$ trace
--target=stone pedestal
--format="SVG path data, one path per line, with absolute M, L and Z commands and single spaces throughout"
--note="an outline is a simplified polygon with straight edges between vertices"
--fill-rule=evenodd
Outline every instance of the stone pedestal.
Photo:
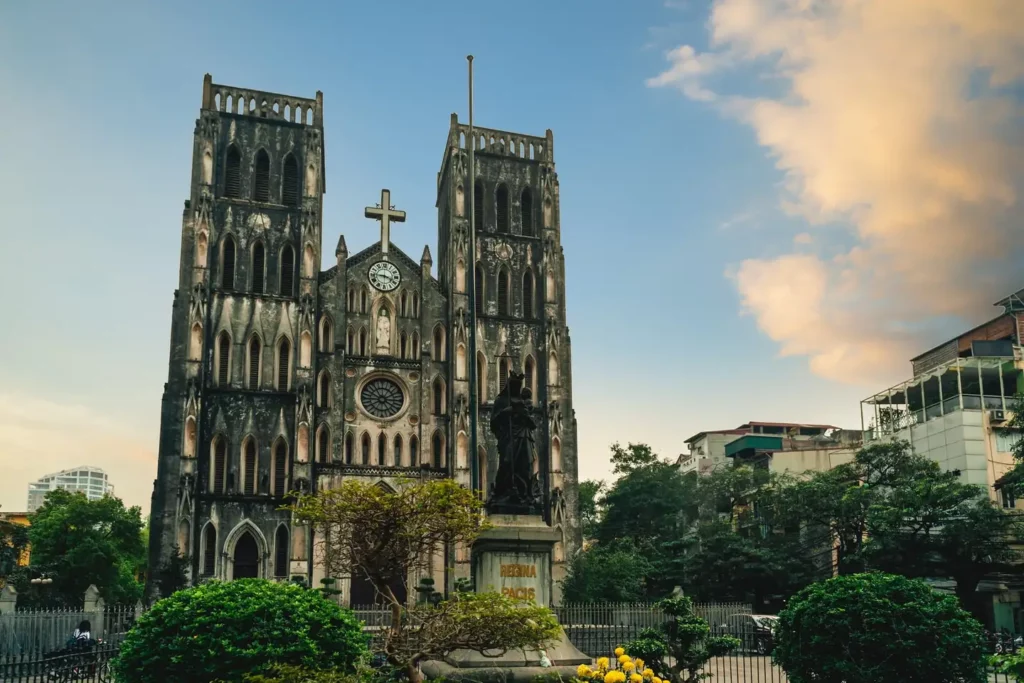
M 550 606 L 553 586 L 552 577 L 552 548 L 561 535 L 545 523 L 540 515 L 492 515 L 488 518 L 493 527 L 482 533 L 472 547 L 472 563 L 475 588 L 478 592 L 499 592 L 510 597 L 529 599 L 540 605 Z M 474 651 L 462 650 L 454 652 L 442 662 L 432 661 L 423 663 L 423 671 L 430 678 L 481 681 L 530 681 L 538 675 L 559 675 L 565 680 L 574 676 L 578 665 L 592 662 L 591 658 L 574 647 L 563 633 L 542 652 L 534 650 L 515 650 L 498 657 L 488 657 Z

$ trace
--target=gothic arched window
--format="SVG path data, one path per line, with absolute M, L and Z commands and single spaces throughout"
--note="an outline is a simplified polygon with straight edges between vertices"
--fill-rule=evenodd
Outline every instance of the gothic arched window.
M 536 402 L 536 367 L 535 362 L 532 356 L 527 356 L 524 365 L 525 382 L 526 386 L 530 391 L 532 396 L 532 402 Z
M 403 441 L 401 435 L 397 434 L 394 440 L 394 456 L 393 465 L 397 467 L 403 466 Z
M 529 188 L 524 188 L 521 195 L 520 209 L 521 213 L 521 231 L 523 235 L 529 236 L 533 236 L 534 232 L 533 219 L 533 212 L 532 195 Z
M 251 272 L 252 292 L 258 294 L 263 294 L 265 287 L 265 250 L 262 242 L 258 241 L 252 246 L 252 268 Z
M 360 313 L 366 313 L 368 305 L 368 299 L 369 295 L 368 290 L 365 286 L 361 289 L 360 296 Z
M 509 233 L 509 194 L 506 186 L 503 184 L 498 187 L 496 194 L 496 224 L 498 233 Z
M 436 361 L 445 361 L 445 338 L 444 329 L 442 325 L 439 324 L 434 328 L 433 335 L 432 359 Z
M 260 367 L 261 345 L 258 337 L 254 334 L 250 342 L 248 351 L 249 355 L 249 389 L 254 390 L 259 389 L 260 383 Z
M 510 313 L 510 276 L 508 270 L 503 267 L 499 270 L 498 277 L 498 291 L 497 295 L 498 301 L 498 315 L 508 316 Z
M 438 376 L 434 381 L 432 386 L 433 412 L 434 415 L 440 415 L 444 414 L 445 401 L 444 390 L 445 389 L 443 380 Z
M 535 315 L 534 309 L 535 303 L 535 280 L 532 271 L 527 269 L 523 277 L 523 292 L 522 296 L 523 308 L 523 317 L 527 319 L 532 319 Z
M 362 327 L 359 333 L 359 355 L 363 356 L 367 355 L 366 350 L 367 336 L 367 331 L 365 327 Z
M 345 454 L 344 452 L 345 463 L 350 465 L 353 464 L 354 438 L 353 434 L 350 430 L 346 435 L 344 444 Z
M 386 466 L 387 462 L 388 440 L 383 432 L 378 435 L 378 442 L 377 464 L 381 466 Z
M 227 151 L 225 165 L 225 181 L 224 196 L 232 198 L 236 198 L 240 197 L 241 183 L 241 156 L 236 146 L 232 144 Z
M 278 391 L 287 391 L 289 386 L 290 372 L 290 358 L 291 352 L 289 339 L 283 338 L 279 341 L 278 354 L 278 364 L 277 387 Z
M 256 492 L 256 474 L 257 452 L 256 446 L 253 438 L 247 439 L 243 448 L 243 461 L 242 474 L 243 482 L 242 493 L 245 495 L 254 495 Z
M 273 495 L 277 497 L 284 497 L 287 491 L 287 448 L 282 438 L 276 443 L 273 455 Z
M 499 365 L 498 388 L 499 393 L 503 391 L 507 383 L 510 370 L 510 361 L 506 356 L 500 359 Z
M 293 296 L 294 290 L 294 281 L 295 257 L 293 248 L 289 245 L 285 245 L 281 252 L 280 269 L 280 294 L 283 296 Z
M 482 316 L 485 310 L 484 303 L 485 292 L 484 289 L 484 277 L 481 263 L 477 263 L 475 269 L 475 311 L 477 316 Z
M 254 173 L 253 194 L 253 200 L 260 202 L 269 202 L 270 160 L 265 150 L 261 149 L 256 156 Z
M 370 465 L 371 439 L 368 433 L 364 432 L 361 441 L 361 449 L 362 465 Z
M 318 402 L 318 406 L 326 408 L 330 406 L 330 388 L 331 380 L 330 373 L 325 369 L 320 376 L 317 396 Z
M 319 352 L 329 352 L 332 350 L 333 342 L 333 326 L 330 318 L 325 315 L 321 320 L 319 340 Z
M 419 462 L 418 443 L 418 439 L 416 435 L 412 435 L 409 440 L 410 456 L 410 465 L 414 467 L 418 466 Z
M 210 484 L 211 490 L 215 493 L 225 493 L 227 461 L 227 442 L 223 436 L 218 435 L 214 440 L 210 465 Z
M 212 576 L 215 571 L 216 554 L 217 544 L 217 534 L 216 529 L 212 523 L 208 523 L 204 529 L 202 574 L 205 576 Z
M 408 357 L 408 337 L 404 331 L 400 334 L 399 343 L 399 357 L 404 359 Z
M 443 439 L 441 433 L 438 431 L 433 434 L 431 445 L 432 463 L 434 468 L 439 469 L 443 467 Z
M 480 232 L 483 228 L 484 198 L 484 189 L 481 180 L 476 180 L 474 187 L 474 229 Z
M 293 155 L 290 152 L 285 158 L 283 163 L 282 180 L 282 203 L 288 206 L 297 206 L 299 197 L 299 174 L 298 163 Z
M 413 332 L 411 340 L 411 346 L 410 351 L 411 355 L 411 359 L 416 360 L 420 353 L 420 342 L 418 332 Z
M 229 333 L 226 330 L 221 332 L 218 338 L 217 351 L 216 358 L 218 385 L 223 386 L 228 386 L 230 379 L 230 364 L 231 342 Z
M 229 290 L 234 289 L 236 253 L 236 245 L 234 239 L 231 235 L 226 235 L 222 242 L 221 287 L 225 290 Z
M 322 424 L 317 433 L 317 451 L 318 461 L 321 463 L 326 463 L 329 461 L 330 453 L 330 433 L 328 427 Z
M 289 534 L 287 529 L 284 525 L 280 525 L 277 530 L 275 540 L 274 576 L 277 578 L 286 578 L 288 574 L 289 542 Z

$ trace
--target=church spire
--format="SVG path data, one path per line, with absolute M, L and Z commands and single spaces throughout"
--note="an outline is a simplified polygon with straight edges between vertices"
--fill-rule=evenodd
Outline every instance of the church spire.
M 432 265 L 432 259 L 429 248 L 429 245 L 425 245 L 420 261 L 421 265 Z
M 344 236 L 343 234 L 339 236 L 336 251 L 336 256 L 340 257 L 347 254 L 347 247 Z

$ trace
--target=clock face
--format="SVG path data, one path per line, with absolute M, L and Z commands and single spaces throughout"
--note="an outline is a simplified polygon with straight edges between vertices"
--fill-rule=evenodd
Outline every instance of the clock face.
M 399 286 L 401 279 L 400 273 L 396 266 L 386 261 L 379 261 L 370 266 L 368 276 L 369 280 L 372 285 L 379 290 L 387 292 L 392 291 Z

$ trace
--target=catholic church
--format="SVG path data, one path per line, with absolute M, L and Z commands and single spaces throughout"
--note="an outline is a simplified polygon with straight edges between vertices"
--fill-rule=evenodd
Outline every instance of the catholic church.
M 565 314 L 565 267 L 560 238 L 559 192 L 551 130 L 541 137 L 468 126 L 452 115 L 437 176 L 437 245 L 404 250 L 398 245 L 409 237 L 397 229 L 407 217 L 388 190 L 367 199 L 366 219 L 380 222 L 381 241 L 352 254 L 342 236 L 336 245 L 323 244 L 323 197 L 327 187 L 322 92 L 310 99 L 216 84 L 206 74 L 195 129 L 189 198 L 184 203 L 178 283 L 172 306 L 168 379 L 163 393 L 157 476 L 152 497 L 150 567 L 164 566 L 175 552 L 187 559 L 189 582 L 259 577 L 317 585 L 326 573 L 318 562 L 314 534 L 283 509 L 290 491 L 315 492 L 354 477 L 395 489 L 408 479 L 451 478 L 485 496 L 497 468 L 497 445 L 488 427 L 489 413 L 510 372 L 522 372 L 532 395 L 543 518 L 558 534 L 551 558 L 556 585 L 581 540 L 577 511 L 577 444 L 571 380 L 571 348 Z M 457 578 L 471 576 L 470 550 L 458 547 L 433 560 L 434 587 L 450 589 Z M 342 569 L 333 571 L 344 605 L 373 603 L 373 587 Z M 477 401 L 477 435 L 472 439 L 471 401 Z M 469 146 L 474 150 L 475 178 L 469 179 Z M 470 396 L 469 373 L 475 369 L 477 396 Z M 469 191 L 475 208 L 471 226 Z M 475 340 L 475 364 L 468 361 Z

